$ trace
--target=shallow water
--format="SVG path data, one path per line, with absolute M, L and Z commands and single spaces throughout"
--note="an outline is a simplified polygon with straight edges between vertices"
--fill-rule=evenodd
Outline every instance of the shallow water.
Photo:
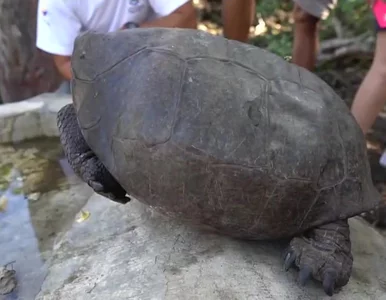
M 12 293 L 5 296 L 0 296 L 1 300 L 21 299 L 25 300 L 34 299 L 39 291 L 47 273 L 47 263 L 50 259 L 56 238 L 66 230 L 72 223 L 74 219 L 91 194 L 91 190 L 81 182 L 71 171 L 64 158 L 58 139 L 45 139 L 25 142 L 17 145 L 4 145 L 0 147 L 0 266 L 11 263 L 8 268 L 12 268 L 16 271 L 17 287 Z

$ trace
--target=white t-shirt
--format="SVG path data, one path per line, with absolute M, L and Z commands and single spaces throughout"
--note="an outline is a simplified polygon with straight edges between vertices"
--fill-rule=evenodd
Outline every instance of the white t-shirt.
M 127 22 L 141 23 L 159 17 L 167 16 L 175 10 L 190 0 L 39 0 L 38 6 L 37 27 L 37 39 L 36 43 L 37 47 L 46 52 L 57 55 L 70 56 L 72 53 L 75 39 L 79 33 L 85 30 L 94 30 L 100 32 L 110 32 L 118 30 Z

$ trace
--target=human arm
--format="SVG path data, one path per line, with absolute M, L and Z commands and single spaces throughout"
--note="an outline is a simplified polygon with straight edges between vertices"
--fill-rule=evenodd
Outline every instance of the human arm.
M 37 20 L 37 35 L 36 44 L 38 48 L 53 55 L 55 65 L 58 70 L 65 80 L 71 80 L 71 56 L 75 39 L 79 33 L 81 28 L 81 23 L 67 2 L 62 0 L 39 0 Z
M 71 56 L 53 55 L 54 62 L 57 69 L 62 76 L 64 80 L 71 80 L 72 76 L 71 65 Z

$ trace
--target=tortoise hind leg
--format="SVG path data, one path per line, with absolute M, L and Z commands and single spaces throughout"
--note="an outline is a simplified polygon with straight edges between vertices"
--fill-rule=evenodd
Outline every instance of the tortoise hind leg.
M 130 201 L 130 198 L 126 196 L 126 192 L 110 173 L 90 148 L 83 137 L 77 121 L 75 110 L 72 104 L 68 104 L 60 109 L 57 116 L 57 123 L 60 137 L 60 141 L 64 149 L 65 154 L 74 172 L 97 193 L 113 201 L 124 204 Z
M 351 246 L 349 226 L 347 220 L 340 220 L 333 223 L 326 224 L 316 228 L 311 229 L 302 236 L 293 238 L 285 254 L 285 259 L 284 266 L 287 271 L 292 265 L 296 265 L 299 269 L 299 282 L 304 286 L 306 282 L 311 276 L 318 281 L 322 282 L 324 290 L 328 296 L 332 296 L 335 287 L 341 287 L 347 284 L 351 275 L 353 260 L 351 252 Z

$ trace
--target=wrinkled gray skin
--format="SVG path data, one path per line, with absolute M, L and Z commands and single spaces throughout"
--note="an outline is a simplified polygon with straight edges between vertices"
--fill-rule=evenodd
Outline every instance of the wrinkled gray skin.
M 353 262 L 347 218 L 376 207 L 380 198 L 371 181 L 364 137 L 345 104 L 329 86 L 316 76 L 262 49 L 199 31 L 184 29 L 133 29 L 108 34 L 86 33 L 77 38 L 72 60 L 73 72 L 73 104 L 63 108 L 59 114 L 58 121 L 62 142 L 72 166 L 85 181 L 96 187 L 112 200 L 122 202 L 124 192 L 166 214 L 209 227 L 220 233 L 239 238 L 260 240 L 292 237 L 284 262 L 286 270 L 293 265 L 298 266 L 300 283 L 304 284 L 311 277 L 321 282 L 327 295 L 332 295 L 335 288 L 346 285 L 350 277 Z

